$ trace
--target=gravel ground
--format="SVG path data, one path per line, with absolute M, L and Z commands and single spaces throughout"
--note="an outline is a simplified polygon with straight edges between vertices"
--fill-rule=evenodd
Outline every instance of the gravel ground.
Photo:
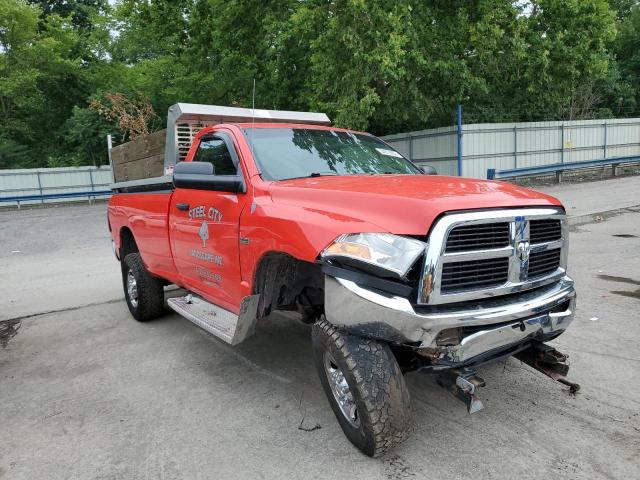
M 571 379 L 582 384 L 582 391 L 574 397 L 562 386 L 512 359 L 479 369 L 488 385 L 479 391 L 486 410 L 469 417 L 464 407 L 426 375 L 409 374 L 407 379 L 417 417 L 417 431 L 406 444 L 379 459 L 369 459 L 355 450 L 343 435 L 324 396 L 311 361 L 310 328 L 285 317 L 269 318 L 258 326 L 256 335 L 233 349 L 173 313 L 148 324 L 135 323 L 122 300 L 119 269 L 111 254 L 105 219 L 105 205 L 97 205 L 0 212 L 0 284 L 3 292 L 0 320 L 20 318 L 23 326 L 5 348 L 0 348 L 0 479 L 178 478 L 191 479 L 251 478 L 494 479 L 515 478 L 621 479 L 640 478 L 640 247 L 640 211 L 633 210 L 575 229 L 571 239 L 570 270 L 576 280 L 579 295 L 577 316 L 570 330 L 553 343 L 572 357 Z M 317 425 L 322 427 L 310 432 L 298 428 Z

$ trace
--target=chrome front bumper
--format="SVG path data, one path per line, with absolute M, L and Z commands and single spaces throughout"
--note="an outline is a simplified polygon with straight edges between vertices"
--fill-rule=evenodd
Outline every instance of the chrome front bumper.
M 349 280 L 325 276 L 325 313 L 328 321 L 347 330 L 353 334 L 401 343 L 412 343 L 435 360 L 453 364 L 464 363 L 488 353 L 505 349 L 532 339 L 546 339 L 561 334 L 572 321 L 575 309 L 576 295 L 572 280 L 566 276 L 556 283 L 534 291 L 521 293 L 517 296 L 501 297 L 480 302 L 466 302 L 465 306 L 453 305 L 414 308 L 406 298 L 383 294 L 366 289 Z M 473 327 L 473 332 L 461 338 L 459 344 L 451 346 L 438 346 L 435 339 L 443 329 Z

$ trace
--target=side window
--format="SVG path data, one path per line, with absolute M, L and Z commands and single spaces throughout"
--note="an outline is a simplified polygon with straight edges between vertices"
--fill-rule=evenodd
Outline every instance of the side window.
M 215 137 L 204 137 L 200 143 L 193 159 L 195 161 L 208 162 L 213 165 L 215 175 L 237 175 L 237 168 L 225 143 L 222 139 Z

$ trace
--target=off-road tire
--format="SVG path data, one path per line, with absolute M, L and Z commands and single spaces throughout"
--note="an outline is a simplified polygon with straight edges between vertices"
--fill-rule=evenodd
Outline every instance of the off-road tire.
M 400 368 L 388 345 L 378 341 L 351 335 L 341 331 L 325 319 L 321 319 L 312 326 L 312 343 L 316 367 L 323 387 L 333 410 L 347 438 L 367 456 L 378 456 L 404 441 L 413 430 L 414 417 L 410 402 L 410 396 Z M 360 423 L 358 427 L 351 424 L 342 412 L 332 392 L 324 365 L 324 354 L 327 349 L 342 372 L 353 396 L 358 412 Z
M 124 293 L 127 305 L 133 317 L 139 321 L 146 321 L 154 319 L 162 315 L 164 310 L 164 292 L 163 285 L 161 280 L 151 275 L 146 269 L 139 253 L 130 253 L 124 259 L 122 263 L 122 273 Z M 137 283 L 137 292 L 138 296 L 137 305 L 133 304 L 129 295 L 127 283 L 128 274 L 131 271 Z

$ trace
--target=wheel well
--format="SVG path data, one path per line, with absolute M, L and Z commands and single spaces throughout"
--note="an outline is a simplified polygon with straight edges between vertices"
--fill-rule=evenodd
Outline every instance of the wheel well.
M 324 311 L 324 275 L 319 266 L 315 264 L 297 259 L 287 254 L 279 252 L 269 252 L 261 258 L 256 269 L 253 285 L 253 294 L 260 294 L 260 299 L 258 305 L 258 318 L 264 317 L 276 310 L 282 310 L 297 311 L 302 314 L 305 321 L 314 322 Z
M 124 260 L 125 256 L 131 253 L 135 253 L 139 252 L 139 250 L 132 232 L 128 227 L 123 227 L 120 232 L 120 247 L 119 256 L 120 260 Z

